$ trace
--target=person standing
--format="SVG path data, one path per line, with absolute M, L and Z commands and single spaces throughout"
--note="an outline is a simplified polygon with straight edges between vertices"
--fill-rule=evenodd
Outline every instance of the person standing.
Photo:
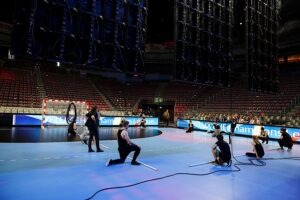
M 142 148 L 132 142 L 131 141 L 128 135 L 127 128 L 128 130 L 129 122 L 127 121 L 122 121 L 121 127 L 118 131 L 117 135 L 118 145 L 118 149 L 120 157 L 119 159 L 114 159 L 116 160 L 109 159 L 106 164 L 106 166 L 108 166 L 116 164 L 120 164 L 124 163 L 127 157 L 131 151 L 134 151 L 134 155 L 132 160 L 131 163 L 133 165 L 140 165 L 140 163 L 136 161 L 137 158 L 140 153 L 141 149 Z
M 232 118 L 231 123 L 231 130 L 230 134 L 233 135 L 234 135 L 234 133 L 236 126 L 236 122 L 237 122 L 235 118 Z
M 165 126 L 168 126 L 170 117 L 168 109 L 166 109 L 166 110 L 163 114 L 163 118 L 165 122 Z
M 91 111 L 86 114 L 87 120 L 85 125 L 88 127 L 89 133 L 88 150 L 88 152 L 94 152 L 94 150 L 92 148 L 92 141 L 94 137 L 95 139 L 96 144 L 97 152 L 102 152 L 104 151 L 100 148 L 99 139 L 99 133 L 98 129 L 99 121 L 99 117 L 97 111 L 97 106 L 93 106 L 91 110 Z

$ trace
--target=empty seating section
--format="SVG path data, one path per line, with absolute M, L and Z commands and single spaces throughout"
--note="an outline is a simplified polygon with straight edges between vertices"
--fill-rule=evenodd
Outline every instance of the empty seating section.
M 184 113 L 191 109 L 195 109 L 201 107 L 209 96 L 218 92 L 218 89 L 214 87 L 187 84 L 179 83 L 169 83 L 171 84 L 167 84 L 163 91 L 162 95 L 163 101 L 174 101 L 175 103 L 175 115 L 177 115 L 181 113 Z
M 0 68 L 0 106 L 9 109 L 13 112 L 17 112 L 15 107 L 30 108 L 37 108 L 41 109 L 41 102 L 38 91 L 36 77 L 35 72 L 28 70 L 18 70 L 14 69 Z
M 280 114 L 284 111 L 284 107 L 288 106 L 290 100 L 281 98 L 283 97 L 279 93 L 278 95 L 270 94 L 264 94 L 240 88 L 236 88 L 232 89 L 223 89 L 223 94 L 219 95 L 216 95 L 211 98 L 209 103 L 202 107 L 201 110 L 206 112 L 210 112 L 212 111 L 221 113 L 223 112 L 227 112 L 244 113 L 249 112 L 255 114 L 264 113 L 269 115 L 276 114 Z
M 148 100 L 148 102 L 153 102 L 155 97 L 162 97 L 164 102 L 174 103 L 175 107 L 174 112 L 175 116 L 184 116 L 187 112 L 188 116 L 192 116 L 198 113 L 237 113 L 242 114 L 249 113 L 256 115 L 263 113 L 271 119 L 279 116 L 284 121 L 288 121 L 288 125 L 299 125 L 300 109 L 300 80 L 296 75 L 283 77 L 281 79 L 279 94 L 270 94 L 247 90 L 246 87 L 226 88 L 220 88 L 209 86 L 172 82 L 162 82 L 122 83 L 114 80 L 102 79 L 95 79 L 83 78 L 78 75 L 64 73 L 42 72 L 41 75 L 43 82 L 44 88 L 38 88 L 36 71 L 32 68 L 19 69 L 4 67 L 0 67 L 0 113 L 41 113 L 41 103 L 40 90 L 45 92 L 47 98 L 52 99 L 75 101 L 86 101 L 90 105 L 97 105 L 101 111 L 114 111 L 122 113 L 135 110 L 141 100 Z
M 66 100 L 73 101 L 86 101 L 90 105 L 96 105 L 102 110 L 107 110 L 110 108 L 98 92 L 93 87 L 91 83 L 86 78 L 82 78 L 78 75 L 61 74 L 51 73 L 42 73 L 42 76 L 47 97 L 50 99 Z
M 287 98 L 291 99 L 292 105 L 294 105 L 296 106 L 293 112 L 289 113 L 290 116 L 293 116 L 300 117 L 300 100 L 299 102 L 300 96 L 300 82 L 299 75 L 295 74 L 296 75 L 292 75 L 286 76 L 281 78 L 281 82 L 280 87 L 282 92 Z
M 105 80 L 101 79 L 103 80 L 98 80 L 94 81 L 95 84 L 99 89 L 109 100 L 116 110 L 123 111 L 132 111 L 134 107 L 139 101 L 139 100 L 146 99 L 153 99 L 155 92 L 158 88 L 158 84 L 154 83 L 128 83 L 124 84 L 113 80 Z

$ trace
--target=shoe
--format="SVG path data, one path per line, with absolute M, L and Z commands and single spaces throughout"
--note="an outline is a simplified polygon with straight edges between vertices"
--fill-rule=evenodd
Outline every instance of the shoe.
M 221 163 L 217 160 L 216 160 L 212 162 L 212 164 L 217 165 L 221 165 Z
M 96 152 L 92 149 L 89 149 L 88 152 Z
M 105 152 L 101 149 L 98 149 L 97 152 Z
M 231 160 L 227 162 L 227 166 L 230 167 L 232 163 L 232 160 Z
M 289 153 L 292 149 L 293 148 L 288 148 L 287 152 L 288 151 Z
M 83 140 L 83 143 L 87 145 L 87 140 Z
M 134 165 L 140 165 L 140 163 L 136 161 L 132 161 L 131 164 Z
M 106 166 L 110 166 L 111 162 L 112 159 L 110 159 L 106 162 Z

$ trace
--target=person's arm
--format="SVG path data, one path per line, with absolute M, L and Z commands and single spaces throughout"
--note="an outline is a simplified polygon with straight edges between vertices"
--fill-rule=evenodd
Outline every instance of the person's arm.
M 212 150 L 216 150 L 217 146 L 217 144 L 215 144 L 212 146 Z
M 73 125 L 73 129 L 76 130 L 77 130 L 77 126 L 75 122 Z
M 258 157 L 257 152 L 255 146 L 256 145 L 253 141 L 252 143 L 253 151 L 256 155 L 256 157 Z
M 256 145 L 257 144 L 253 143 L 253 150 L 256 155 L 256 158 L 260 158 L 257 152 L 255 147 Z
M 124 129 L 121 133 L 121 137 L 125 140 L 127 141 L 128 145 L 132 144 L 131 143 L 131 141 L 128 135 L 128 132 L 125 130 Z
M 255 144 L 252 140 L 252 144 L 251 142 L 252 145 L 253 151 L 257 156 L 255 145 Z
M 282 140 L 283 138 L 282 134 L 279 139 Z
M 91 115 L 91 118 L 95 123 L 96 119 L 94 115 Z

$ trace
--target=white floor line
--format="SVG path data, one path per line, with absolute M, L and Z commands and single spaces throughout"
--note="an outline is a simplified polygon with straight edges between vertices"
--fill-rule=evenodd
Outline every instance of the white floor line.
M 268 151 L 279 150 L 281 148 L 279 147 L 277 148 L 265 150 Z
M 213 161 L 209 161 L 211 162 L 206 162 L 198 163 L 190 165 L 189 166 L 189 167 L 193 167 L 201 165 L 209 164 L 215 162 Z
M 142 162 L 138 161 L 140 164 L 155 171 L 158 171 L 158 169 L 149 165 L 146 164 Z M 133 159 L 131 157 L 126 157 L 131 160 Z
M 245 156 L 245 154 L 239 154 L 241 155 L 236 155 L 233 157 L 238 157 Z
M 101 144 L 99 145 L 107 149 L 111 149 L 110 148 L 104 145 Z

